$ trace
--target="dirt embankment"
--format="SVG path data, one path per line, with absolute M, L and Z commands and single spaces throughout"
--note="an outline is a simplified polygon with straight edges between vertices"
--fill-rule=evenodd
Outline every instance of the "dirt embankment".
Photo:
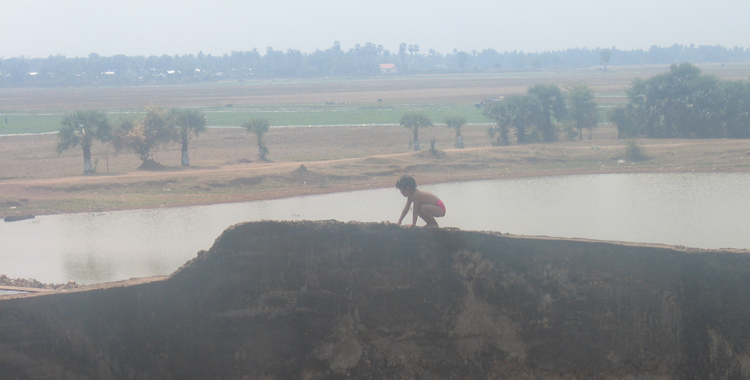
M 518 237 L 447 229 L 404 229 L 394 225 L 327 222 L 259 222 L 236 225 L 224 232 L 208 252 L 202 252 L 168 279 L 127 286 L 100 286 L 96 289 L 0 300 L 0 369 L 6 378 L 109 379 L 292 379 L 455 379 L 520 378 L 553 379 L 714 378 L 719 380 L 750 377 L 750 331 L 746 322 L 750 309 L 750 257 L 746 251 L 686 251 L 667 247 Z

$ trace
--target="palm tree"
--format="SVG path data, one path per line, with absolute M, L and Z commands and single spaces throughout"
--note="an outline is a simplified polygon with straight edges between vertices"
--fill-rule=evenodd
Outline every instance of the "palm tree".
M 111 127 L 105 112 L 97 110 L 80 110 L 74 112 L 66 113 L 63 117 L 58 134 L 58 142 L 56 148 L 58 155 L 66 150 L 74 147 L 80 145 L 83 151 L 84 165 L 84 174 L 89 174 L 95 172 L 91 162 L 91 146 L 96 139 L 105 142 L 109 140 L 111 136 Z
M 431 119 L 426 114 L 419 112 L 411 111 L 405 113 L 400 120 L 400 125 L 410 129 L 413 131 L 413 141 L 414 151 L 419 151 L 420 149 L 419 141 L 418 136 L 418 132 L 419 128 L 424 127 L 429 127 L 433 125 Z
M 268 150 L 263 139 L 265 133 L 269 130 L 270 126 L 269 121 L 264 118 L 254 118 L 250 120 L 243 123 L 242 126 L 248 130 L 248 132 L 255 134 L 258 147 L 258 158 L 265 161 Z
M 199 133 L 206 130 L 207 119 L 203 112 L 195 109 L 171 109 L 169 115 L 177 129 L 178 136 L 178 140 L 181 144 L 181 166 L 190 166 L 190 163 L 188 151 L 188 144 L 193 135 L 197 137 Z
M 461 132 L 462 132 L 462 127 L 466 124 L 467 120 L 464 116 L 447 116 L 444 120 L 448 128 L 453 128 L 456 132 L 456 140 L 455 147 L 462 149 L 464 148 L 464 144 L 463 144 Z

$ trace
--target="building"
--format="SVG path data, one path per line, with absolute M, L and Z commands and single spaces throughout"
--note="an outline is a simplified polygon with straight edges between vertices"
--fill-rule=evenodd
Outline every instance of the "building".
M 380 65 L 381 74 L 391 74 L 396 73 L 398 68 L 397 68 L 395 64 L 389 63 L 385 63 L 387 64 L 380 64 L 379 67 Z

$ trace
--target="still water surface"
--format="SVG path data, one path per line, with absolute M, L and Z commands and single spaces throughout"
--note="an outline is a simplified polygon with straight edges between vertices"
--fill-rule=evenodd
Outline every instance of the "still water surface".
M 670 244 L 704 248 L 750 248 L 750 173 L 687 173 L 683 174 L 616 174 L 534 178 L 440 184 L 422 187 L 441 196 L 447 207 L 447 216 L 438 220 L 443 227 L 456 227 L 466 230 L 489 230 L 515 234 Z M 262 220 L 328 220 L 375 222 L 397 220 L 405 200 L 396 189 L 381 189 L 241 203 L 179 208 L 40 216 L 33 220 L 0 224 L 0 273 L 13 278 L 34 278 L 45 283 L 59 283 L 74 280 L 80 283 L 94 283 L 148 276 L 170 274 L 202 249 L 208 249 L 223 230 L 235 223 Z

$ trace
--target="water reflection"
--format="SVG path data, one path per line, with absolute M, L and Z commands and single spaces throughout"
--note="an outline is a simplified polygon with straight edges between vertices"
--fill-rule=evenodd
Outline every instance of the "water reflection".
M 4 290 L 0 289 L 0 296 L 18 294 L 22 294 L 27 292 L 12 291 L 10 290 Z
M 473 230 L 491 230 L 517 234 L 673 244 L 707 248 L 750 248 L 750 201 L 747 190 L 750 186 L 750 174 L 741 173 L 697 174 L 624 174 L 553 177 L 443 184 L 423 187 L 441 196 L 447 206 L 447 215 L 439 221 L 442 226 Z M 0 272 L 11 277 L 35 278 L 43 282 L 65 282 L 75 280 L 81 283 L 92 283 L 171 273 L 202 249 L 208 249 L 219 234 L 230 225 L 249 220 L 285 220 L 396 221 L 405 201 L 395 188 L 362 191 L 233 204 L 90 214 L 74 214 L 42 216 L 34 220 L 0 224 Z

